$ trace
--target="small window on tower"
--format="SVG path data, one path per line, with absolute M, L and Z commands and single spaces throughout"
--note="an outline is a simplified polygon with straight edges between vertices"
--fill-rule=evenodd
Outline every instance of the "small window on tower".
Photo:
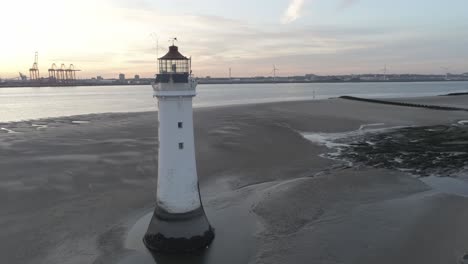
M 178 122 L 178 128 L 183 128 L 183 123 L 182 122 Z
M 183 149 L 184 147 L 184 143 L 179 143 L 179 149 Z

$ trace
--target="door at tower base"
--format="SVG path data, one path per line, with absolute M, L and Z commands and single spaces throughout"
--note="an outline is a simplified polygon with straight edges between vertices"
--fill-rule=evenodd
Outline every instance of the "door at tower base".
M 154 213 L 151 222 L 143 240 L 147 248 L 154 252 L 169 253 L 191 253 L 203 250 L 210 245 L 214 238 L 214 231 L 208 221 L 201 206 L 200 208 L 189 213 L 181 214 L 168 214 L 157 208 Z

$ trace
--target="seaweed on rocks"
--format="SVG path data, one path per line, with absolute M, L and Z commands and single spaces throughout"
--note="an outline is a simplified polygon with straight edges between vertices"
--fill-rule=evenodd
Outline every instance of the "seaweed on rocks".
M 343 148 L 340 156 L 345 159 L 360 164 L 381 168 L 396 169 L 405 171 L 422 177 L 434 175 L 443 176 L 455 176 L 467 171 L 468 167 L 468 126 L 458 125 L 439 125 L 437 126 L 413 127 L 403 128 L 383 133 L 378 133 L 365 136 Z

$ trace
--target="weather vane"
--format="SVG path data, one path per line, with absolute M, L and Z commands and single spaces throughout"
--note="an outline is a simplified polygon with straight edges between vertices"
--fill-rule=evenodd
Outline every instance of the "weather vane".
M 172 41 L 172 46 L 174 46 L 175 41 L 179 41 L 177 39 L 177 37 L 173 37 L 175 38 L 172 38 L 168 41 Z

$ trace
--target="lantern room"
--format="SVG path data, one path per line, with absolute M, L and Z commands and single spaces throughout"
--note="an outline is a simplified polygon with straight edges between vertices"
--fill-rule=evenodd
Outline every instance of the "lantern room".
M 159 59 L 159 66 L 160 74 L 181 74 L 190 72 L 190 64 L 191 60 L 180 53 L 177 46 L 173 45 L 169 47 L 169 52 L 165 55 Z

